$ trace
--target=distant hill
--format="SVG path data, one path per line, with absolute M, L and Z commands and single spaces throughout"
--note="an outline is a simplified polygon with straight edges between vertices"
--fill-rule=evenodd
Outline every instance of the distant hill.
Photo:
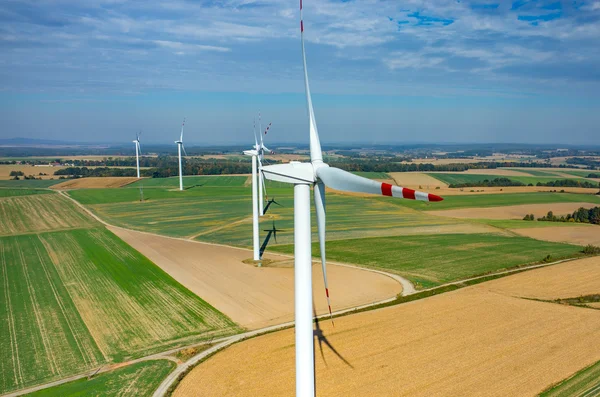
M 26 146 L 49 145 L 64 146 L 67 145 L 75 145 L 71 142 L 62 141 L 56 140 L 34 139 L 26 138 L 11 138 L 7 139 L 0 139 L 0 145 L 9 146 Z

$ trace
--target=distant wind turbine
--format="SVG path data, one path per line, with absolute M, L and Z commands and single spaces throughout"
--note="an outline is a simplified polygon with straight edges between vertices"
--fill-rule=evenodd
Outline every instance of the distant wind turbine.
M 325 187 L 342 191 L 372 194 L 423 201 L 441 201 L 442 197 L 364 178 L 330 166 L 323 162 L 322 152 L 310 92 L 307 70 L 304 41 L 304 28 L 302 16 L 302 0 L 300 0 L 300 19 L 301 41 L 306 100 L 307 100 L 310 152 L 310 162 L 299 162 L 295 161 L 285 164 L 279 164 L 262 167 L 262 172 L 267 179 L 294 185 L 294 267 L 295 303 L 295 354 L 296 376 L 296 396 L 305 397 L 315 397 L 315 387 L 312 294 L 311 214 L 310 197 L 310 188 L 313 187 L 321 261 L 326 295 L 331 317 L 331 309 L 326 271 L 325 248 L 326 216 L 325 207 Z
M 140 139 L 141 131 L 138 133 L 136 133 L 136 139 L 132 142 L 135 144 L 136 154 L 137 175 L 138 180 L 140 177 L 140 172 L 139 157 L 141 153 L 140 144 Z
M 183 191 L 182 167 L 182 150 L 185 155 L 187 155 L 183 144 L 183 135 L 185 123 L 185 117 L 182 124 L 182 126 L 180 136 L 180 140 L 174 142 L 178 145 L 178 151 L 179 173 L 179 179 L 180 191 Z

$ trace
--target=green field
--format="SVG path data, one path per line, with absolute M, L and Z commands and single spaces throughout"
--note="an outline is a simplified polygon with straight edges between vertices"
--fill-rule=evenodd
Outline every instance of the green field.
M 166 273 L 114 235 L 67 199 L 56 193 L 0 198 L 0 245 L 0 272 L 2 304 L 0 312 L 0 393 L 58 379 L 95 368 L 107 363 L 120 361 L 167 349 L 173 346 L 237 332 L 238 327 L 214 308 L 180 285 Z
M 390 174 L 388 174 L 384 172 L 352 172 L 353 174 L 367 178 L 372 179 L 378 179 L 387 180 L 391 179 L 389 175 Z
M 559 176 L 548 176 L 544 177 L 540 176 L 508 176 L 494 175 L 492 170 L 489 175 L 457 173 L 458 174 L 448 173 L 427 173 L 431 176 L 441 181 L 450 185 L 469 184 L 476 184 L 488 180 L 490 181 L 497 178 L 505 178 L 522 183 L 526 185 L 532 184 L 553 182 L 557 180 L 567 179 Z M 584 179 L 578 178 L 574 176 L 573 178 L 568 178 L 582 182 L 587 181 Z
M 26 188 L 21 189 L 13 188 L 14 189 L 6 188 L 0 188 L 0 198 L 7 197 L 21 196 L 41 194 L 47 194 L 54 193 L 50 190 L 42 189 L 24 189 Z
M 71 196 L 85 205 L 110 224 L 169 236 L 195 238 L 199 240 L 242 246 L 251 246 L 251 188 L 207 187 L 180 192 L 163 189 L 145 189 L 144 196 L 151 197 L 145 202 L 134 201 L 140 196 L 136 189 L 95 189 L 71 191 Z M 381 200 L 377 197 L 365 198 L 332 193 L 327 193 L 328 217 L 328 238 L 335 239 L 401 234 L 414 227 L 430 227 L 460 223 L 460 221 L 424 214 L 412 209 L 392 204 L 393 201 L 407 201 L 389 199 Z M 271 188 L 267 191 L 283 206 L 272 205 L 261 225 L 261 229 L 271 227 L 273 219 L 282 231 L 278 236 L 278 242 L 284 243 L 293 239 L 293 188 Z
M 185 176 L 183 179 L 184 188 L 188 189 L 198 187 L 243 187 L 251 180 L 249 176 L 241 175 L 229 176 L 215 175 L 213 176 Z M 144 186 L 145 187 L 152 187 L 179 188 L 179 177 L 171 177 L 167 178 L 145 178 L 128 185 L 127 186 L 128 188 Z
M 430 287 L 470 277 L 534 262 L 540 261 L 550 254 L 554 260 L 575 255 L 581 251 L 581 247 L 571 245 L 546 242 L 523 237 L 508 236 L 489 234 L 446 234 L 441 235 L 403 236 L 327 241 L 327 255 L 330 260 L 361 265 L 393 272 L 406 277 L 420 287 Z M 275 246 L 273 250 L 293 254 L 293 245 Z M 318 251 L 318 244 L 313 244 L 312 251 L 314 256 Z
M 426 211 L 467 208 L 493 207 L 514 205 L 531 204 L 559 203 L 566 202 L 578 202 L 595 203 L 600 204 L 600 196 L 591 194 L 558 193 L 548 192 L 537 192 L 533 193 L 487 194 L 460 195 L 454 196 L 445 196 L 443 202 L 431 203 L 418 201 L 404 200 L 390 200 L 394 205 L 398 205 Z
M 524 168 L 520 168 L 518 169 L 512 169 L 515 171 L 521 172 L 529 174 L 533 176 L 542 177 L 560 178 L 564 179 L 564 177 L 559 177 L 556 172 L 561 173 L 560 169 L 553 170 L 551 169 L 542 171 Z M 513 177 L 508 177 L 511 178 Z
M 7 197 L 0 199 L 0 235 L 10 235 L 76 228 L 90 227 L 97 224 L 82 209 L 57 193 L 39 194 Z
M 546 390 L 539 395 L 541 397 L 569 397 L 573 396 L 584 397 L 595 397 L 600 395 L 600 362 L 598 362 L 593 365 L 577 373 L 573 376 Z
M 170 372 L 174 370 L 176 366 L 174 362 L 167 360 L 156 360 L 154 361 L 145 361 L 107 372 L 96 375 L 90 380 L 85 378 L 72 382 L 35 392 L 27 395 L 33 397 L 76 397 L 85 396 L 122 397 L 150 396 Z
M 52 180 L 0 180 L 0 187 L 17 188 L 47 188 L 56 184 L 61 183 L 67 181 L 64 179 L 54 179 Z

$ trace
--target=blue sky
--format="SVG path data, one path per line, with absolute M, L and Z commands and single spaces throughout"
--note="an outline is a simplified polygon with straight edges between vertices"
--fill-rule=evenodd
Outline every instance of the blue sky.
M 2 0 L 0 8 L 0 138 L 21 137 L 86 141 L 127 141 L 141 128 L 147 141 L 168 143 L 176 138 L 182 117 L 187 117 L 189 143 L 239 143 L 251 139 L 252 119 L 260 109 L 266 121 L 273 121 L 273 140 L 279 142 L 307 142 L 307 126 L 300 57 L 298 0 L 153 1 L 103 0 Z M 599 143 L 600 131 L 600 0 L 492 2 L 488 1 L 304 0 L 304 7 L 309 71 L 322 142 L 516 142 Z

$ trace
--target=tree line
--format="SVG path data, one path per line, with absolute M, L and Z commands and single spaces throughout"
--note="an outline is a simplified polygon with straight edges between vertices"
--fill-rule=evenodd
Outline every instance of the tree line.
M 554 215 L 553 211 L 549 211 L 546 216 L 541 217 L 537 219 L 538 221 L 559 222 L 563 222 L 586 223 L 600 225 L 600 207 L 596 207 L 588 209 L 582 207 L 570 214 L 559 216 Z M 534 215 L 535 214 L 528 214 L 522 219 L 528 221 L 533 221 L 536 219 Z

